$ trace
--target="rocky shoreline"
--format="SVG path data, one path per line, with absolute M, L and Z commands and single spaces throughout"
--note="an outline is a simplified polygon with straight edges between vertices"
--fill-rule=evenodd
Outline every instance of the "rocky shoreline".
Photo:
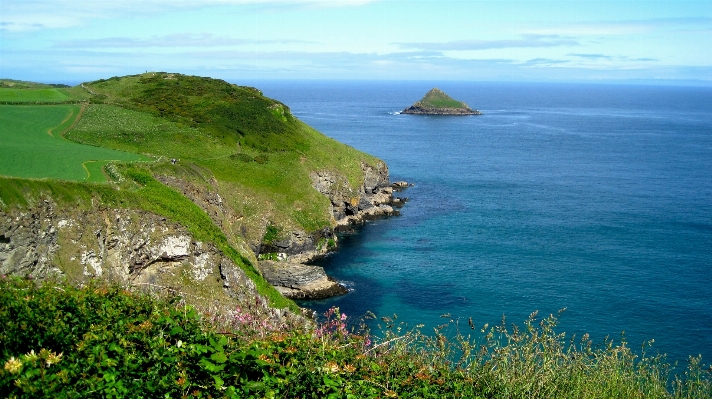
M 335 228 L 320 232 L 321 238 L 333 240 L 334 246 L 324 251 L 317 248 L 312 248 L 305 242 L 313 242 L 299 233 L 293 232 L 290 238 L 270 244 L 265 250 L 281 249 L 285 252 L 277 252 L 277 260 L 263 260 L 259 262 L 259 269 L 265 279 L 287 298 L 294 299 L 322 299 L 345 294 L 349 291 L 340 283 L 326 274 L 323 267 L 305 264 L 336 250 L 336 232 L 352 231 L 351 226 L 364 223 L 369 220 L 399 215 L 397 208 L 402 207 L 407 202 L 407 198 L 394 196 L 394 192 L 399 192 L 413 185 L 403 181 L 390 183 L 386 163 L 381 163 L 374 173 L 366 173 L 370 178 L 366 179 L 357 197 L 350 196 L 342 190 L 349 186 L 338 185 L 339 179 L 327 173 L 317 173 L 313 178 L 315 188 L 331 199 Z
M 401 114 L 424 115 L 483 115 L 480 111 L 467 108 L 426 108 L 419 106 L 413 106 L 409 107 L 400 112 Z
M 184 227 L 149 212 L 98 207 L 88 210 L 59 207 L 47 198 L 24 211 L 12 210 L 0 214 L 0 275 L 31 275 L 38 278 L 63 275 L 75 280 L 98 277 L 138 286 L 164 287 L 184 291 L 179 280 L 187 278 L 198 286 L 214 285 L 227 296 L 243 301 L 252 296 L 258 295 L 251 280 L 212 244 L 197 242 Z M 294 299 L 316 299 L 345 294 L 348 290 L 324 273 L 323 268 L 306 264 L 336 250 L 338 245 L 337 233 L 351 230 L 351 226 L 374 219 L 398 215 L 398 210 L 408 199 L 393 195 L 411 185 L 405 182 L 390 183 L 388 168 L 384 162 L 379 161 L 374 165 L 362 163 L 363 184 L 354 190 L 345 177 L 330 171 L 312 172 L 312 186 L 331 201 L 332 226 L 310 233 L 299 230 L 285 232 L 279 239 L 269 243 L 250 241 L 240 249 L 255 253 L 252 261 L 263 276 L 285 296 Z M 204 210 L 219 227 L 223 228 L 238 219 L 217 192 L 217 182 L 211 180 L 207 186 L 200 186 L 174 177 L 158 176 L 159 180 L 179 191 Z M 279 261 L 261 260 L 266 253 Z

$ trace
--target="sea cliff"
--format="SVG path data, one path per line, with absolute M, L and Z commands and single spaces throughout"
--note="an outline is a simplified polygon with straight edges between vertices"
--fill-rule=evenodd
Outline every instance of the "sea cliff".
M 267 284 L 260 261 L 285 262 L 280 280 L 293 268 L 295 279 L 307 285 L 323 277 L 323 272 L 302 274 L 304 264 L 337 249 L 339 243 L 335 233 L 373 218 L 393 216 L 404 200 L 393 196 L 387 166 L 383 161 L 327 137 L 298 120 L 284 103 L 263 96 L 257 88 L 239 86 L 215 79 L 171 73 L 153 72 L 86 82 L 71 88 L 54 89 L 69 100 L 82 102 L 81 112 L 76 113 L 60 134 L 67 139 L 96 148 L 105 148 L 143 155 L 144 163 L 111 162 L 95 171 L 98 185 L 80 181 L 66 181 L 46 176 L 38 169 L 37 181 L 0 176 L 0 220 L 0 273 L 35 277 L 62 276 L 78 283 L 94 278 L 109 279 L 139 287 L 171 290 L 212 301 L 236 304 L 248 298 L 263 297 L 270 307 L 299 309 Z M 32 105 L 33 116 L 49 118 L 56 106 L 50 102 Z M 302 290 L 317 296 L 341 291 L 333 286 L 325 290 Z M 46 129 L 23 133 L 46 137 Z M 270 280 L 279 289 L 279 280 Z

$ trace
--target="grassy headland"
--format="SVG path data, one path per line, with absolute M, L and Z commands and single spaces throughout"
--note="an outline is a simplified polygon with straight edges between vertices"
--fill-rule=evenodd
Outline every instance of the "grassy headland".
M 343 174 L 354 189 L 362 183 L 361 163 L 375 164 L 376 158 L 330 139 L 293 117 L 286 105 L 263 96 L 257 89 L 232 85 L 220 80 L 165 73 L 151 73 L 88 83 L 84 86 L 107 104 L 91 104 L 83 117 L 67 137 L 82 143 L 162 157 L 165 161 L 172 158 L 181 160 L 177 166 L 159 162 L 151 166 L 155 173 L 182 175 L 191 164 L 204 171 L 219 182 L 220 194 L 247 220 L 257 219 L 257 215 L 286 230 L 300 228 L 307 232 L 330 226 L 329 201 L 311 187 L 310 171 L 329 170 Z M 264 227 L 253 224 L 246 227 L 254 233 Z M 256 210 L 253 203 L 257 203 L 262 212 Z
M 296 230 L 311 232 L 331 226 L 330 201 L 312 187 L 310 172 L 326 170 L 342 175 L 354 189 L 363 183 L 362 164 L 375 164 L 377 159 L 326 137 L 294 118 L 285 105 L 265 97 L 257 89 L 236 86 L 220 80 L 164 73 L 151 73 L 86 83 L 72 88 L 61 88 L 13 82 L 0 89 L 0 100 L 17 99 L 16 92 L 38 101 L 29 105 L 17 100 L 3 106 L 3 143 L 0 147 L 0 174 L 8 177 L 0 179 L 0 209 L 29 207 L 47 197 L 62 207 L 103 206 L 150 211 L 185 226 L 197 240 L 211 243 L 243 269 L 274 307 L 296 309 L 294 303 L 281 297 L 254 269 L 255 252 L 269 227 L 280 234 Z M 199 196 L 208 192 L 218 196 L 223 210 L 210 216 L 177 188 L 162 184 L 167 178 L 182 182 Z M 81 118 L 74 123 L 80 112 L 80 104 L 45 105 L 59 99 L 69 102 L 83 101 Z M 105 181 L 105 175 L 112 180 L 108 185 L 74 183 L 67 180 Z M 150 158 L 151 162 L 126 163 Z M 53 97 L 57 92 L 66 97 Z

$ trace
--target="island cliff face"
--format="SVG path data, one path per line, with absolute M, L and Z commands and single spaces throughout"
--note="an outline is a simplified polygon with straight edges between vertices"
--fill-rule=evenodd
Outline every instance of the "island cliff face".
M 432 115 L 482 115 L 480 111 L 471 109 L 466 103 L 455 100 L 450 97 L 442 91 L 434 87 L 419 101 L 402 111 L 401 114 Z

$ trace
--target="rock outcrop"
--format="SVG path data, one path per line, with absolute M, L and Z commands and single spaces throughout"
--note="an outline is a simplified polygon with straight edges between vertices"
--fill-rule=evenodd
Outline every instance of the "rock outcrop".
M 393 189 L 390 184 L 388 167 L 385 163 L 379 161 L 375 167 L 362 162 L 362 169 L 364 177 L 364 183 L 356 190 L 350 187 L 345 176 L 331 171 L 321 171 L 313 172 L 311 176 L 314 188 L 331 200 L 332 213 L 336 226 L 346 226 L 361 223 L 367 220 L 386 216 L 397 215 L 398 211 L 393 209 L 392 205 L 393 197 Z
M 260 249 L 260 253 L 275 253 L 294 262 L 303 263 L 308 262 L 314 259 L 324 256 L 335 249 L 337 239 L 333 229 L 328 227 L 308 234 L 302 230 L 296 230 L 287 232 L 280 238 L 267 243 L 262 243 Z
M 39 279 L 53 276 L 64 277 L 71 281 L 80 282 L 97 277 L 147 290 L 177 292 L 193 301 L 220 302 L 228 308 L 244 303 L 260 304 L 262 311 L 276 323 L 286 322 L 285 318 L 298 317 L 283 310 L 269 308 L 266 300 L 257 291 L 254 283 L 243 270 L 211 244 L 196 241 L 185 228 L 162 217 L 145 211 L 103 208 L 93 209 L 76 209 L 56 206 L 51 200 L 43 200 L 26 210 L 0 211 L 0 275 L 32 276 Z
M 265 279 L 287 298 L 296 299 L 319 299 L 346 294 L 348 290 L 325 273 L 322 267 L 285 261 L 284 262 L 272 261 L 259 261 L 259 268 Z
M 401 114 L 432 115 L 482 115 L 480 111 L 471 109 L 467 104 L 453 99 L 437 88 L 433 88 L 419 101 L 402 111 Z
M 281 261 L 264 260 L 259 263 L 263 276 L 285 296 L 294 299 L 318 299 L 347 293 L 347 289 L 325 274 L 323 268 L 304 264 L 335 249 L 337 240 L 335 231 L 350 229 L 350 225 L 359 224 L 369 220 L 399 214 L 395 208 L 403 205 L 407 199 L 393 196 L 394 190 L 399 191 L 409 186 L 406 182 L 400 182 L 394 186 L 390 184 L 388 167 L 384 162 L 380 161 L 374 166 L 362 162 L 363 184 L 355 189 L 350 185 L 346 177 L 338 173 L 327 170 L 316 171 L 311 174 L 313 187 L 330 200 L 334 228 L 327 228 L 308 234 L 302 231 L 292 231 L 268 243 L 263 243 L 260 250 L 261 254 L 277 254 Z

